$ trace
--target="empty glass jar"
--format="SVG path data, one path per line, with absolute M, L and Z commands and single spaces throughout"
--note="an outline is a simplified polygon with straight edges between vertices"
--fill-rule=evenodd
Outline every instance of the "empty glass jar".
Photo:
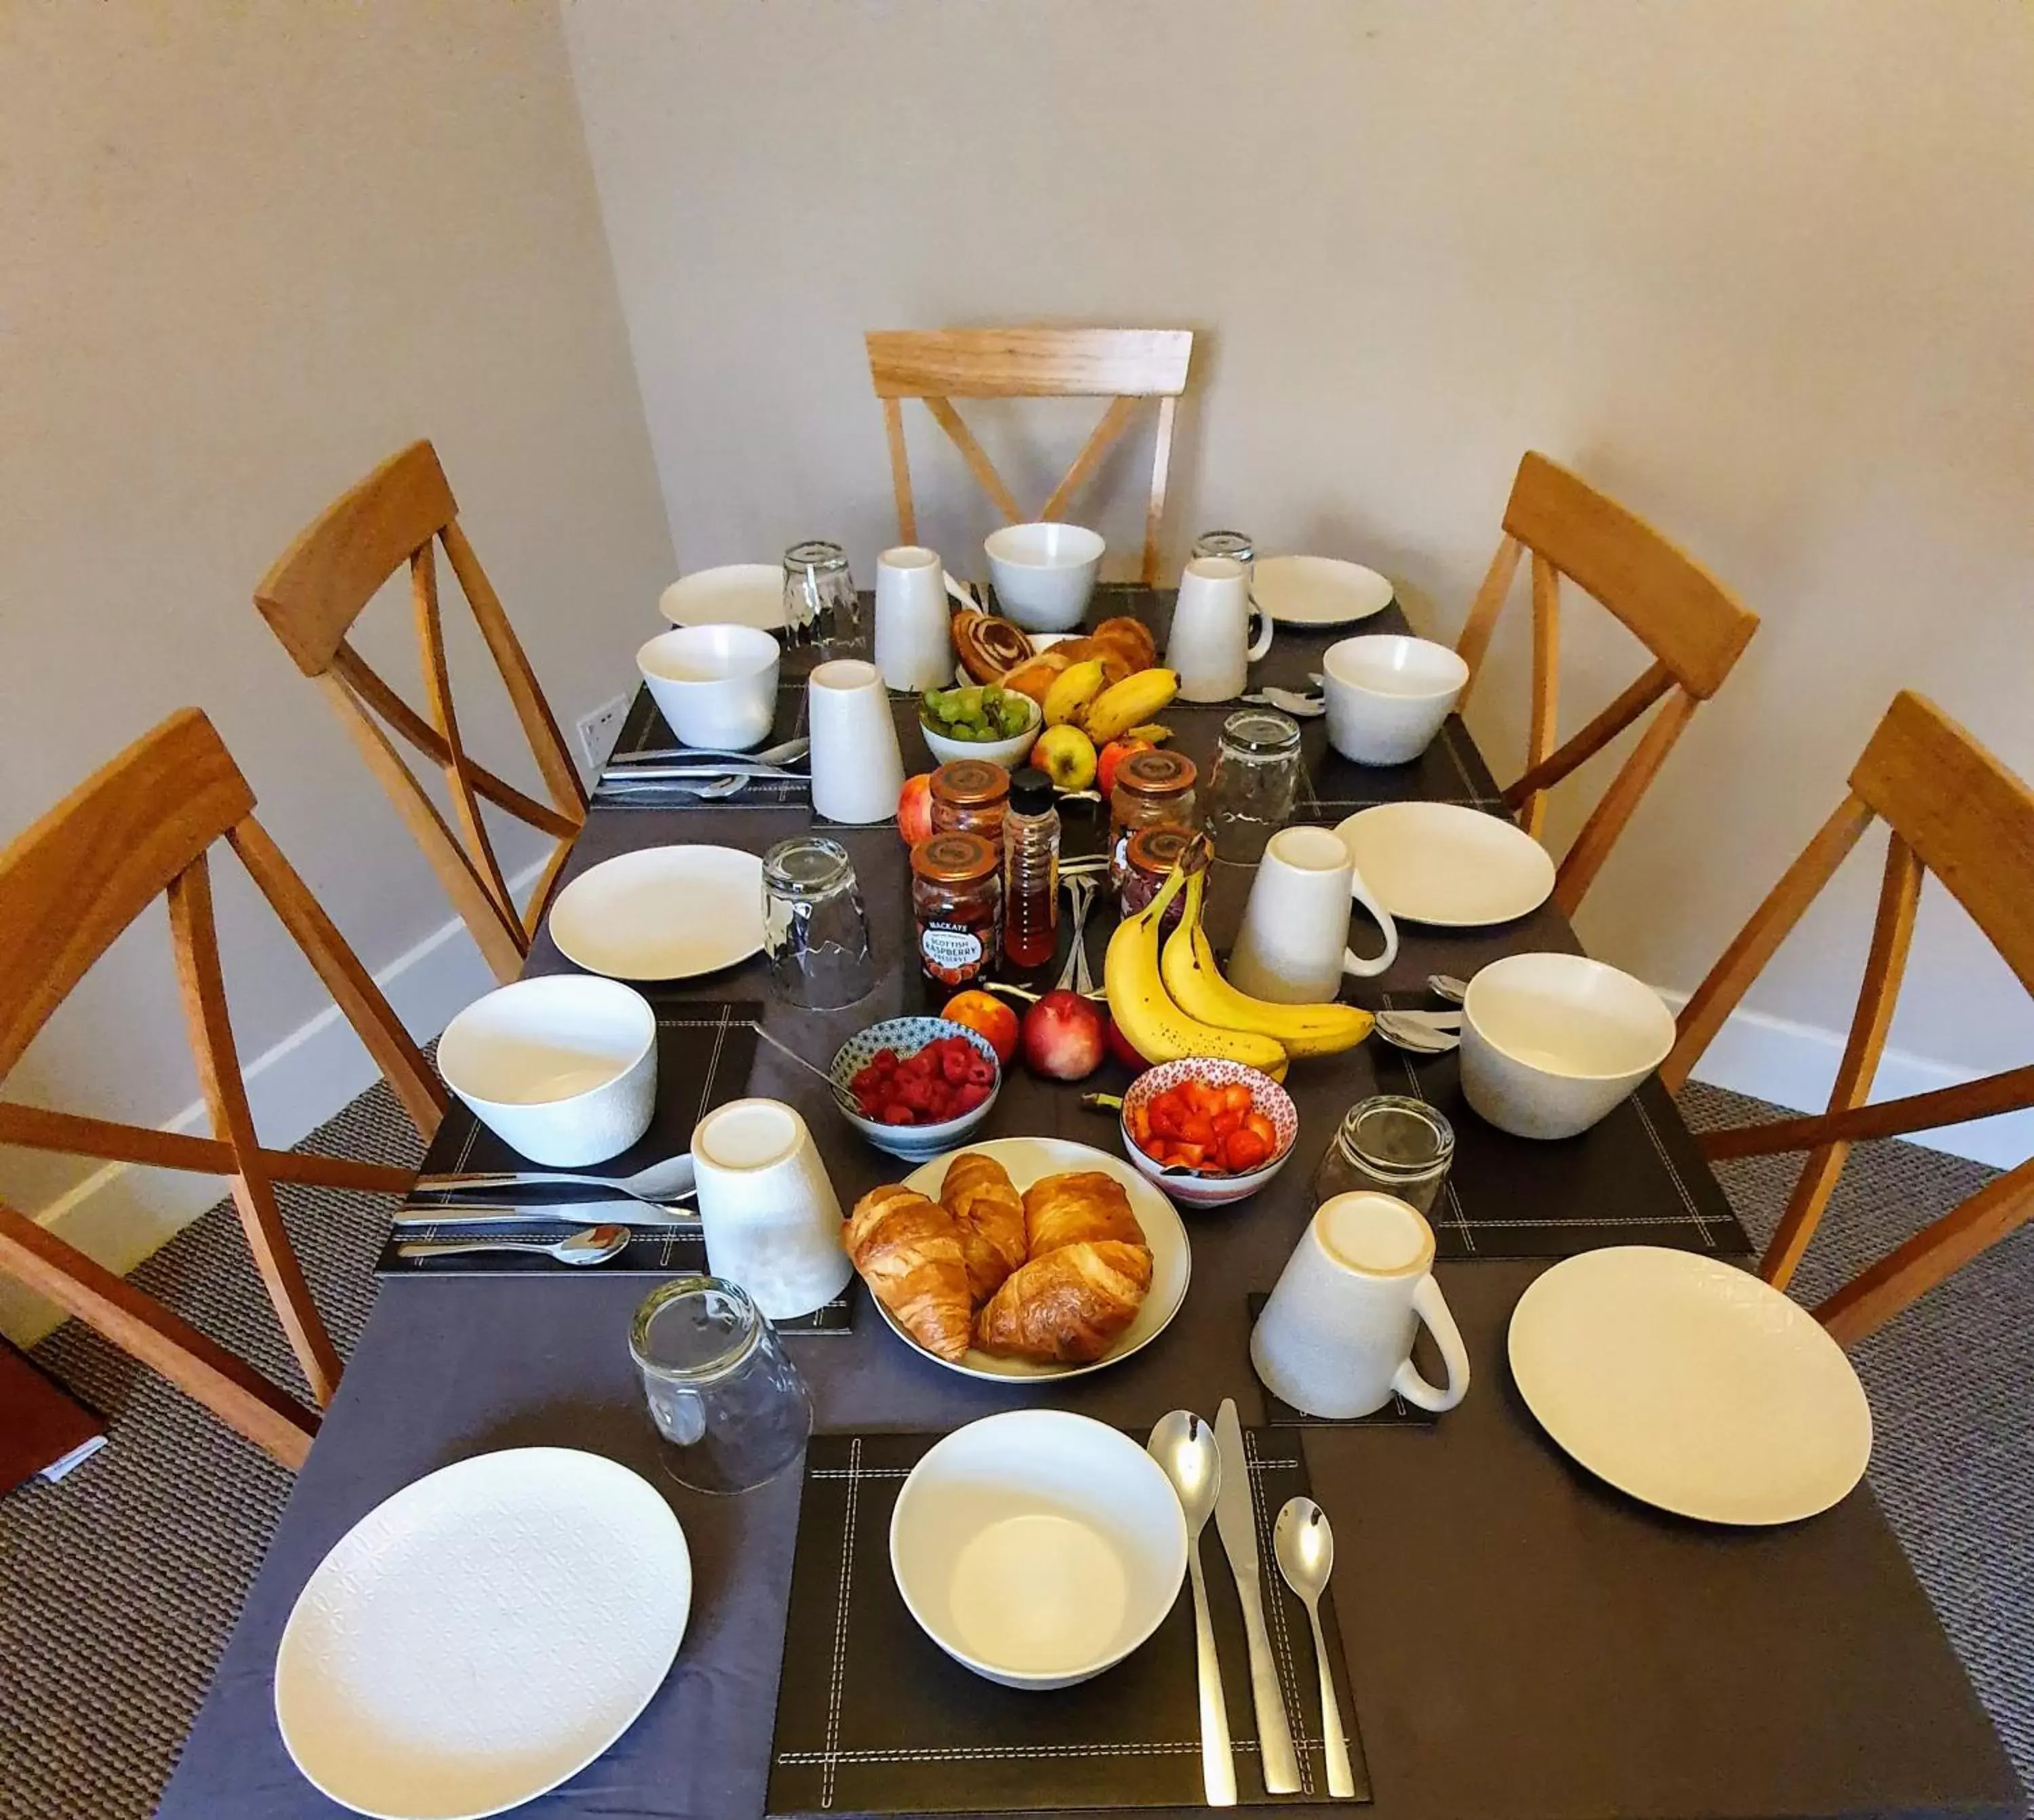
M 822 540 L 808 540 L 790 547 L 783 556 L 785 618 L 791 643 L 816 644 L 824 659 L 867 659 L 871 655 L 869 636 L 846 553 L 840 545 Z
M 1300 729 L 1295 719 L 1274 711 L 1252 707 L 1229 715 L 1221 730 L 1217 756 L 1202 800 L 1203 824 L 1214 840 L 1218 856 L 1227 861 L 1249 861 L 1260 857 L 1267 842 L 1290 817 L 1297 800 L 1303 768 Z
M 876 978 L 865 911 L 851 862 L 841 844 L 820 835 L 800 835 L 775 843 L 764 857 L 765 951 L 775 988 L 788 1003 L 812 1009 L 836 1008 L 857 1001 L 873 989 Z
M 728 1495 L 749 1490 L 776 1477 L 799 1457 L 811 1430 L 812 1408 L 807 1388 L 773 1331 L 738 1285 L 711 1276 L 685 1276 L 658 1287 L 637 1308 L 629 1339 L 652 1420 L 672 1450 L 665 1458 L 666 1469 L 681 1483 L 702 1492 Z
M 1443 1116 L 1422 1101 L 1403 1096 L 1380 1095 L 1361 1101 L 1348 1111 L 1317 1169 L 1312 1190 L 1316 1206 L 1342 1193 L 1361 1190 L 1383 1191 L 1409 1204 L 1424 1215 L 1429 1213 L 1445 1185 L 1455 1143 L 1451 1127 Z

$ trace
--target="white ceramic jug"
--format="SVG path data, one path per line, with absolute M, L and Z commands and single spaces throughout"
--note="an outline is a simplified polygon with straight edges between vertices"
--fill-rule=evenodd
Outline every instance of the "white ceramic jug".
M 1210 557 L 1190 561 L 1183 572 L 1168 639 L 1165 662 L 1180 676 L 1178 696 L 1190 702 L 1232 700 L 1248 689 L 1248 664 L 1263 658 L 1270 649 L 1275 629 L 1267 615 L 1255 644 L 1250 638 L 1249 570 L 1232 557 Z

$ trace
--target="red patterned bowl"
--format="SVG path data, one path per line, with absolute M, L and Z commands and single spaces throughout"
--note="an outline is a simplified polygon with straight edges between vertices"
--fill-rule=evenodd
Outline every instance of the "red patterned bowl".
M 1149 1068 L 1138 1075 L 1125 1094 L 1119 1124 L 1124 1153 L 1135 1167 L 1176 1202 L 1188 1206 L 1206 1207 L 1229 1204 L 1255 1193 L 1275 1176 L 1293 1153 L 1299 1128 L 1297 1109 L 1284 1088 L 1261 1071 L 1228 1060 L 1187 1057 Z M 1220 1087 L 1241 1083 L 1251 1090 L 1253 1109 L 1267 1117 L 1274 1127 L 1274 1146 L 1270 1160 L 1255 1169 L 1239 1174 L 1160 1163 L 1146 1154 L 1132 1136 L 1132 1113 L 1147 1109 L 1152 1098 L 1191 1079 Z

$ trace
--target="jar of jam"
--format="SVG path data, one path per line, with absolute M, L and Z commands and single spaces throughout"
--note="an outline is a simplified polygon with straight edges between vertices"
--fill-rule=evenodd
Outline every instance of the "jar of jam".
M 1126 869 L 1119 893 L 1119 914 L 1127 920 L 1153 902 L 1173 869 L 1195 837 L 1192 830 L 1170 824 L 1140 829 L 1128 839 Z M 1174 896 L 1161 918 L 1161 931 L 1170 931 L 1180 921 L 1186 905 L 1184 886 Z
M 1190 831 L 1197 826 L 1195 788 L 1198 774 L 1194 762 L 1176 752 L 1155 749 L 1132 753 L 1117 767 L 1110 797 L 1110 874 L 1112 886 L 1120 892 L 1128 869 L 1128 848 L 1130 837 L 1141 829 L 1171 824 Z
M 933 773 L 930 786 L 931 820 L 934 834 L 962 832 L 981 835 L 1000 846 L 1010 792 L 1010 776 L 1002 766 L 987 760 L 965 759 L 944 764 Z
M 1003 901 L 1000 849 L 980 833 L 936 833 L 911 850 L 912 892 L 919 958 L 927 978 L 949 989 L 966 985 L 985 977 L 997 956 L 1001 936 Z

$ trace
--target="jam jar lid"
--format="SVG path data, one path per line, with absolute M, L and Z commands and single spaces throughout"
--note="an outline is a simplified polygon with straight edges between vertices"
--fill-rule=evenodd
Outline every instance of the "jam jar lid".
M 914 876 L 933 883 L 953 884 L 972 883 L 995 874 L 998 863 L 997 849 L 989 839 L 981 835 L 957 831 L 936 835 L 913 847 L 910 863 Z
M 1132 869 L 1154 878 L 1163 878 L 1179 862 L 1195 839 L 1193 831 L 1173 824 L 1159 824 L 1139 831 L 1131 837 L 1127 850 L 1127 862 Z
M 948 762 L 934 771 L 930 788 L 933 796 L 955 807 L 980 807 L 1006 799 L 1010 790 L 1009 774 L 1000 765 L 988 760 L 964 759 Z
M 1193 761 L 1176 752 L 1156 749 L 1133 753 L 1118 765 L 1114 777 L 1114 787 L 1137 795 L 1160 796 L 1186 791 L 1195 786 L 1198 773 Z

